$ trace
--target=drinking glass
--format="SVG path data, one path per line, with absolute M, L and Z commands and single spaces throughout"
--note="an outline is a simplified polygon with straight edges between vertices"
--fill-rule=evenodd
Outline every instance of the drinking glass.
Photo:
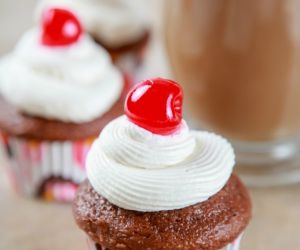
M 165 44 L 174 78 L 181 83 L 185 92 L 185 108 L 194 127 L 206 129 L 222 134 L 233 143 L 237 156 L 238 170 L 245 181 L 250 185 L 263 186 L 291 183 L 300 181 L 300 45 L 300 0 L 170 0 L 165 3 L 164 24 Z

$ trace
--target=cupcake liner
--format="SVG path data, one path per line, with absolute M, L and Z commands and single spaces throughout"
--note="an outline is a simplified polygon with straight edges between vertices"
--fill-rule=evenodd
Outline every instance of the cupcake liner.
M 240 246 L 240 244 L 242 237 L 242 233 L 237 239 L 230 244 L 224 248 L 222 249 L 225 250 L 239 250 Z
M 2 134 L 2 139 L 0 144 L 4 155 L 6 167 L 13 187 L 16 192 L 23 195 L 31 197 L 35 197 L 39 195 L 43 198 L 50 201 L 60 201 L 69 202 L 73 200 L 78 184 L 85 179 L 85 160 L 87 153 L 90 148 L 94 138 L 77 141 L 42 141 L 27 139 L 23 139 L 16 137 Z M 42 187 L 44 192 L 40 193 Z
M 241 238 L 242 238 L 242 233 L 236 240 L 227 246 L 219 250 L 239 250 Z M 89 238 L 87 238 L 87 242 L 88 248 L 90 250 L 109 250 L 109 249 L 101 247 L 99 244 L 97 244 L 94 242 Z

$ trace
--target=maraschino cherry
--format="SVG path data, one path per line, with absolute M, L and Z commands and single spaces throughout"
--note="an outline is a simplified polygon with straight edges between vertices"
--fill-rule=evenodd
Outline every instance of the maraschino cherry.
M 76 42 L 79 38 L 82 32 L 82 27 L 79 21 L 75 15 L 71 12 L 65 9 L 57 8 L 51 8 L 44 11 L 42 17 L 42 22 L 41 26 L 42 30 L 41 39 L 42 44 L 48 46 L 64 46 L 69 45 Z
M 183 93 L 181 87 L 176 82 L 161 78 L 156 78 L 154 79 L 147 80 L 137 85 L 128 93 L 125 105 L 125 111 L 126 115 L 131 122 L 153 133 L 161 135 L 168 135 L 177 131 L 181 127 L 182 113 L 182 107 Z

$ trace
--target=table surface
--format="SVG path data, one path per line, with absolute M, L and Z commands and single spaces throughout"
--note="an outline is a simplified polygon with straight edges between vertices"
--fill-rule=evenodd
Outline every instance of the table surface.
M 30 200 L 19 197 L 10 190 L 4 171 L 0 168 L 0 250 L 66 250 L 66 249 L 79 250 L 87 249 L 84 234 L 75 226 L 72 216 L 70 205 L 62 204 L 45 203 L 40 201 Z M 251 189 L 251 195 L 253 200 L 254 210 L 253 219 L 245 234 L 242 244 L 241 250 L 298 250 L 300 245 L 299 229 L 300 225 L 300 185 L 285 187 L 277 188 Z
M 84 235 L 76 226 L 73 221 L 70 206 L 68 205 L 45 203 L 37 201 L 24 199 L 14 194 L 10 189 L 0 161 L 0 250 L 79 250 L 83 250 L 87 249 Z M 253 214 L 253 219 L 246 233 L 242 242 L 242 250 L 300 250 L 300 237 L 299 233 L 300 225 L 300 185 L 296 185 L 288 187 L 259 189 L 251 189 L 254 209 Z M 12 48 L 12 41 L 15 41 L 21 33 L 31 22 L 31 13 L 35 0 L 0 0 L 0 27 L 2 32 L 0 42 L 0 54 Z M 156 50 L 152 54 L 153 60 L 148 61 L 149 68 L 148 73 L 150 76 L 154 71 L 159 76 L 163 70 L 161 66 L 153 68 L 153 65 L 158 65 L 152 62 L 162 55 L 162 51 Z

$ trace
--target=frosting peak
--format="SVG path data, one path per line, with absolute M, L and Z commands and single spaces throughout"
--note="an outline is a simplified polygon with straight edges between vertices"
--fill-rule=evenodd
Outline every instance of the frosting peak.
M 104 132 L 100 135 L 100 143 L 101 151 L 108 157 L 112 159 L 116 159 L 120 164 L 133 167 L 147 169 L 153 169 L 166 168 L 180 162 L 194 152 L 196 142 L 195 138 L 191 135 L 185 122 L 182 122 L 180 130 L 176 134 L 169 136 L 163 136 L 154 134 L 128 121 L 128 119 L 124 116 L 118 119 L 118 120 L 107 125 Z

